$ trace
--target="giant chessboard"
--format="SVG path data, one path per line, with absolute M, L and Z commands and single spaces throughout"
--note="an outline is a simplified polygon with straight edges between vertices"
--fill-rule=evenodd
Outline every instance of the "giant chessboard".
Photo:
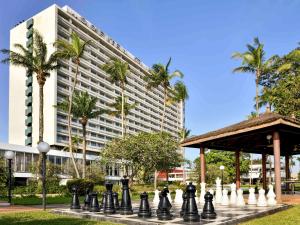
M 67 215 L 87 219 L 102 221 L 108 221 L 125 224 L 134 225 L 143 225 L 150 224 L 148 225 L 161 224 L 186 224 L 189 222 L 184 222 L 182 218 L 179 215 L 180 210 L 180 206 L 174 206 L 173 204 L 172 210 L 173 218 L 172 220 L 164 221 L 158 220 L 156 213 L 156 209 L 152 207 L 152 217 L 145 219 L 139 218 L 137 214 L 138 212 L 138 204 L 133 204 L 134 215 L 121 215 L 117 213 L 110 215 L 106 215 L 101 211 L 97 213 L 79 210 L 73 210 L 62 208 L 52 209 L 54 210 L 50 211 L 56 214 Z M 218 206 L 219 205 L 215 206 L 215 210 L 217 214 L 217 218 L 213 220 L 202 219 L 194 224 L 225 225 L 236 224 L 256 218 L 275 213 L 288 208 L 288 205 L 280 205 L 269 207 L 260 207 L 247 205 L 244 207 Z M 199 214 L 201 214 L 203 206 L 198 205 Z

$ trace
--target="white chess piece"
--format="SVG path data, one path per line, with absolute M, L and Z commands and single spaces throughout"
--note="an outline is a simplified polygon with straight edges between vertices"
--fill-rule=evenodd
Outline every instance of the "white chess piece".
M 159 199 L 160 201 L 159 196 L 159 192 L 160 194 L 159 190 L 155 190 L 155 195 L 154 196 L 153 203 L 156 207 L 159 203 Z
M 261 188 L 259 191 L 259 195 L 257 203 L 257 206 L 261 206 L 263 207 L 267 206 L 267 203 L 265 195 L 265 190 Z
M 238 189 L 237 192 L 237 197 L 236 206 L 245 206 L 245 202 L 243 196 L 243 190 L 242 189 Z
M 221 179 L 218 177 L 217 176 L 216 183 L 216 189 L 215 202 L 216 204 L 220 204 L 222 200 L 222 194 L 221 183 Z
M 255 189 L 254 188 L 250 188 L 249 190 L 248 205 L 256 205 L 257 204 L 257 200 L 255 194 Z
M 227 189 L 223 189 L 221 205 L 226 206 L 230 205 L 229 204 L 228 191 Z
M 213 205 L 215 204 L 215 200 L 214 191 L 213 189 L 209 189 L 210 194 L 214 195 L 213 196 L 213 203 L 212 201 Z
M 204 195 L 205 197 L 206 190 L 205 189 L 206 183 L 202 182 L 200 184 L 201 188 L 200 193 L 199 202 L 200 204 L 204 204 L 205 202 Z
M 232 205 L 236 205 L 237 200 L 236 185 L 237 184 L 233 183 L 229 186 L 231 186 L 230 203 Z
M 176 189 L 175 200 L 174 198 L 174 203 L 179 205 L 183 203 L 182 194 L 183 196 L 183 191 L 180 189 Z
M 267 202 L 268 206 L 274 206 L 278 203 L 277 202 L 275 199 L 276 196 L 274 192 L 273 185 L 270 184 L 268 187 L 269 187 L 269 190 L 267 194 Z
M 170 192 L 169 192 L 167 196 L 169 201 L 170 201 L 171 204 L 172 202 L 172 198 Z

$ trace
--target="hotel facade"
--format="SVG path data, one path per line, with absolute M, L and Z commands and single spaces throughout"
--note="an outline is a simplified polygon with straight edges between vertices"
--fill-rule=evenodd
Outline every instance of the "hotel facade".
M 108 105 L 114 102 L 121 92 L 120 87 L 110 83 L 109 77 L 100 67 L 114 56 L 125 61 L 131 66 L 125 93 L 130 104 L 137 103 L 136 108 L 131 111 L 127 117 L 127 133 L 133 134 L 141 131 L 152 132 L 160 130 L 160 119 L 163 112 L 163 92 L 162 87 L 149 91 L 143 78 L 149 74 L 149 68 L 136 57 L 91 23 L 68 6 L 61 7 L 53 5 L 29 19 L 19 24 L 10 31 L 10 49 L 14 50 L 14 44 L 19 43 L 30 48 L 33 38 L 33 29 L 38 30 L 47 44 L 49 55 L 56 50 L 53 44 L 57 39 L 70 41 L 71 32 L 76 32 L 84 40 L 91 40 L 91 45 L 87 46 L 80 63 L 78 81 L 76 89 L 80 91 L 86 91 L 98 99 L 97 108 L 108 109 Z M 39 90 L 35 75 L 23 68 L 10 65 L 9 72 L 9 143 L 34 149 L 38 141 Z M 67 114 L 59 110 L 55 106 L 69 95 L 74 77 L 76 65 L 70 60 L 59 60 L 60 69 L 51 72 L 44 87 L 44 141 L 48 142 L 54 151 L 62 151 L 68 143 L 67 126 Z M 121 135 L 121 118 L 104 114 L 89 121 L 87 128 L 87 145 L 88 157 L 92 158 L 97 157 L 105 143 Z M 178 103 L 167 106 L 164 130 L 177 138 L 178 132 L 184 125 L 184 105 Z M 82 136 L 81 125 L 77 119 L 72 119 L 72 135 Z M 112 171 L 110 175 L 118 177 L 122 174 L 113 166 L 107 170 Z M 54 153 L 54 162 L 63 163 L 61 159 L 57 160 Z M 27 163 L 25 154 L 22 162 Z

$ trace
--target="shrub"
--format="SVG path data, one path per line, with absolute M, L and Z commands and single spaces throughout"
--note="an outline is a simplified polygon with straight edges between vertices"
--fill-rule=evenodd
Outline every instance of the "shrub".
M 88 187 L 91 190 L 93 190 L 94 186 L 94 182 L 86 179 L 75 179 L 67 181 L 67 188 L 69 192 L 72 192 L 72 187 L 75 186 L 76 186 L 78 190 L 77 190 L 79 195 L 84 195 L 85 193 L 85 191 Z
M 101 185 L 95 185 L 94 187 L 94 191 L 99 193 L 100 194 L 101 194 L 106 191 L 106 190 L 105 186 Z

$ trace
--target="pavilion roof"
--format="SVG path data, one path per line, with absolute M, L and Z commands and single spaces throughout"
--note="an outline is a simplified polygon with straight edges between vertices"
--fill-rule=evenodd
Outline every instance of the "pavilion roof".
M 213 144 L 217 142 L 215 141 L 227 139 L 235 137 L 236 138 L 240 136 L 244 136 L 251 133 L 252 134 L 262 130 L 268 130 L 278 127 L 282 128 L 284 126 L 285 130 L 290 130 L 297 131 L 297 137 L 299 137 L 299 143 L 300 141 L 300 121 L 295 119 L 270 112 L 264 113 L 259 115 L 261 116 L 245 120 L 241 122 L 213 131 L 200 135 L 185 139 L 181 144 L 181 146 L 186 147 L 198 147 L 202 145 L 205 146 Z M 231 146 L 234 148 L 235 146 Z

